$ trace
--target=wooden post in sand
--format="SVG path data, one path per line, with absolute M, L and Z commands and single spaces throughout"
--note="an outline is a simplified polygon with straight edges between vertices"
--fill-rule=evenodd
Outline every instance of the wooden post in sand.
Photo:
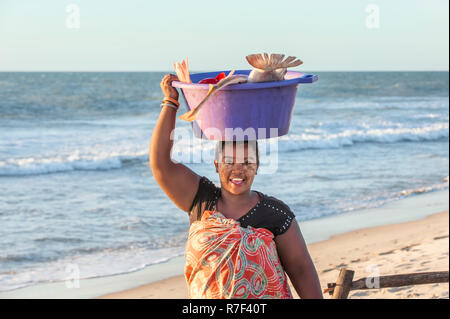
M 352 287 L 352 284 L 354 275 L 354 271 L 350 270 L 345 269 L 347 268 L 342 268 L 340 271 L 333 294 L 332 299 L 346 299 Z

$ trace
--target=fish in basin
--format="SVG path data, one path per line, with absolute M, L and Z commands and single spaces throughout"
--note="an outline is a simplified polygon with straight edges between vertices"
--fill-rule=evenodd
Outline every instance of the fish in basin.
M 296 57 L 290 56 L 284 59 L 285 55 L 283 54 L 271 54 L 270 56 L 266 53 L 262 54 L 254 54 L 246 56 L 248 62 L 254 69 L 250 73 L 248 77 L 248 82 L 266 82 L 279 81 L 283 80 L 288 68 L 298 66 L 303 63 L 300 59 L 296 59 Z

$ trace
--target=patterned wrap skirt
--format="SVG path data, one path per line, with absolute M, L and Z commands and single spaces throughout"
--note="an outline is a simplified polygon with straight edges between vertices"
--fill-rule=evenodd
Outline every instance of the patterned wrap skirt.
M 185 255 L 186 259 L 185 274 L 190 298 L 198 299 L 203 298 L 213 299 L 244 298 L 254 298 L 261 299 L 268 298 L 291 299 L 292 296 L 284 270 L 279 260 L 273 235 L 269 230 L 263 228 L 241 227 L 239 222 L 227 218 L 219 212 L 211 211 L 204 211 L 201 220 L 193 222 L 190 228 Z

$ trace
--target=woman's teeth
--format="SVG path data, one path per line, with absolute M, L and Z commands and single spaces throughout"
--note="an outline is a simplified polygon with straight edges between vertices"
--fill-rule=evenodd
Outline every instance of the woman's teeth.
M 243 179 L 238 178 L 235 178 L 231 179 L 231 182 L 236 185 L 241 185 L 243 183 Z

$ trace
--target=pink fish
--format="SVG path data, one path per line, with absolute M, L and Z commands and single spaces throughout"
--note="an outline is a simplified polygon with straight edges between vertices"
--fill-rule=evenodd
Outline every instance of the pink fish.
M 296 57 L 290 56 L 283 61 L 285 54 L 271 54 L 269 58 L 268 53 L 264 53 L 264 55 L 260 54 L 254 54 L 246 56 L 246 58 L 249 64 L 255 68 L 249 73 L 248 82 L 266 82 L 279 81 L 284 80 L 284 77 L 287 71 L 287 68 L 301 65 L 303 62 L 299 59 L 296 60 Z

